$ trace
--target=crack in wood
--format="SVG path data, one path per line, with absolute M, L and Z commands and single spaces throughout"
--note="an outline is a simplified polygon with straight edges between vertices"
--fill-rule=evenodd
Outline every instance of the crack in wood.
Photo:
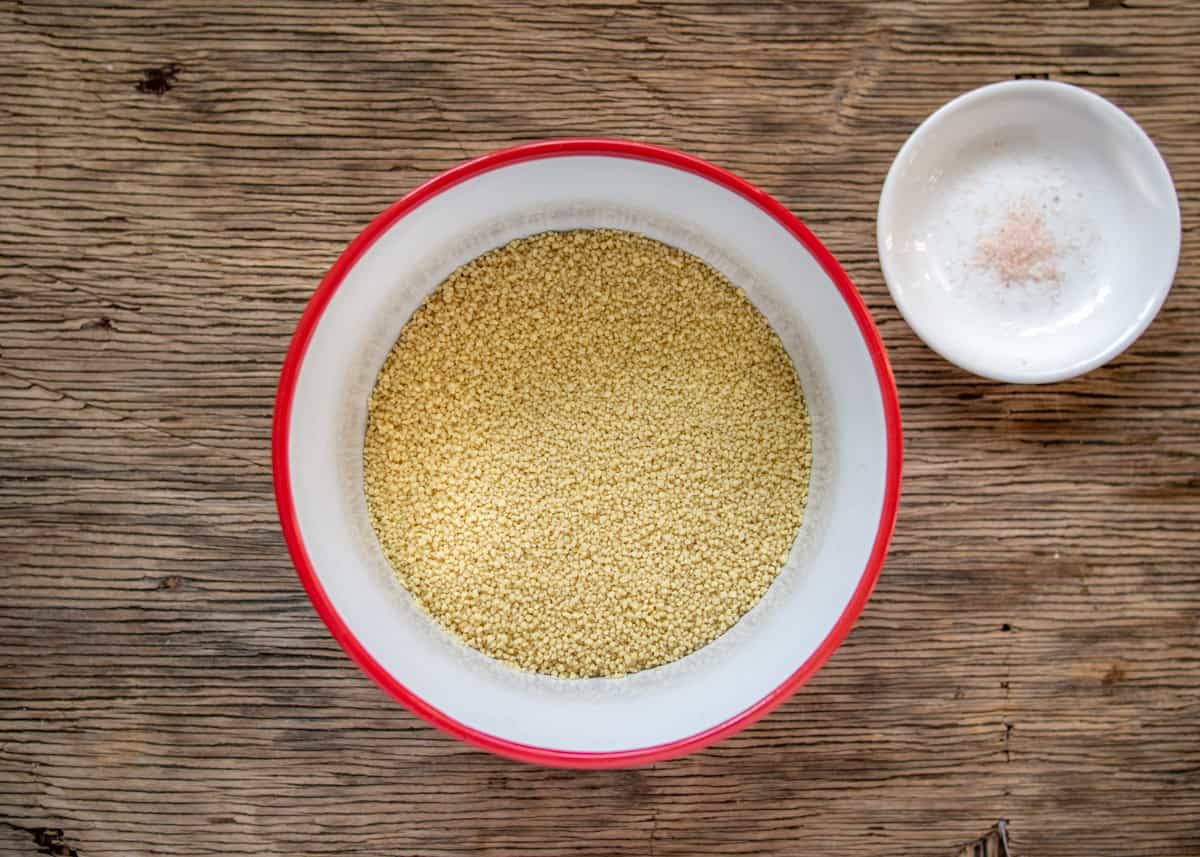
M 109 417 L 116 422 L 121 422 L 155 432 L 182 443 L 208 450 L 264 470 L 270 470 L 269 466 L 226 449 L 200 442 L 194 439 L 169 431 L 151 423 L 139 420 L 83 398 L 52 387 L 32 378 L 14 372 L 6 368 L 0 368 L 0 374 L 29 385 L 57 397 L 59 401 L 69 401 Z
M 46 854 L 55 857 L 79 857 L 78 852 L 67 843 L 64 838 L 64 831 L 60 828 L 38 827 L 28 827 L 5 821 L 0 823 L 12 830 L 25 833 L 31 836 L 39 854 Z
M 992 828 L 979 839 L 965 843 L 959 847 L 958 857 L 1013 857 L 1008 840 L 1008 823 L 1006 819 L 1000 819 Z

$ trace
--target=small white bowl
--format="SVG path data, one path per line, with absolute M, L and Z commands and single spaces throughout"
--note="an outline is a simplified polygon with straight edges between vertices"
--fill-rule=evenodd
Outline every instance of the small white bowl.
M 1172 284 L 1180 251 L 1181 229 L 1178 199 L 1167 167 L 1151 140 L 1127 114 L 1099 96 L 1078 87 L 1050 81 L 1010 81 L 985 86 L 952 100 L 925 120 L 901 148 L 884 182 L 878 210 L 877 237 L 882 270 L 895 303 L 910 326 L 928 346 L 953 363 L 980 376 L 1013 383 L 1048 383 L 1084 374 L 1117 356 L 1144 331 L 1163 303 Z
M 896 514 L 901 468 L 900 412 L 884 349 L 862 300 L 837 262 L 806 228 L 778 202 L 724 170 L 678 152 L 638 143 L 606 140 L 560 140 L 529 144 L 469 161 L 429 181 L 387 209 L 354 240 L 328 273 L 301 318 L 281 373 L 273 431 L 273 469 L 282 527 L 300 578 L 334 637 L 372 678 L 415 712 L 459 738 L 505 756 L 537 763 L 581 767 L 641 765 L 689 752 L 741 729 L 777 705 L 817 670 L 851 629 L 879 574 Z M 370 526 L 362 486 L 362 453 L 367 401 L 378 370 L 408 318 L 433 288 L 458 266 L 496 246 L 540 231 L 596 227 L 632 229 L 698 255 L 739 285 L 770 321 L 797 367 L 813 423 L 813 471 L 804 523 L 784 569 L 759 604 L 719 639 L 677 662 L 619 678 L 567 680 L 521 672 L 462 645 L 434 624 L 396 581 Z

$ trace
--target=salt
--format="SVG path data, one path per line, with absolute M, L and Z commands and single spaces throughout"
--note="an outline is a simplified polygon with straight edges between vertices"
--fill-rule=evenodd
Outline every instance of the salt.
M 1060 275 L 1057 263 L 1059 247 L 1046 225 L 1044 216 L 1029 198 L 1024 197 L 1011 206 L 1001 226 L 978 241 L 975 257 L 976 264 L 994 271 L 1006 286 L 1021 282 L 1058 282 Z

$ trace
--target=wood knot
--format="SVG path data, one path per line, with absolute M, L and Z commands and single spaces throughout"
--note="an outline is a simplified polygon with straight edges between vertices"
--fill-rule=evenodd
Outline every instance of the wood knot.
M 136 83 L 137 91 L 148 94 L 161 95 L 173 88 L 181 68 L 176 62 L 160 67 L 144 69 L 142 73 L 142 79 Z
M 26 830 L 33 836 L 34 842 L 40 853 L 48 854 L 54 857 L 78 857 L 76 850 L 70 847 L 63 839 L 64 833 L 62 829 L 40 828 L 31 828 Z
M 162 590 L 177 590 L 181 585 L 183 580 L 180 576 L 173 575 L 160 579 L 157 585 L 157 589 Z
M 1126 676 L 1126 670 L 1119 664 L 1113 663 L 1101 679 L 1102 684 L 1106 687 L 1111 687 L 1125 680 Z
M 88 321 L 82 325 L 82 329 L 98 329 L 110 331 L 114 329 L 114 323 L 109 317 L 101 317 L 100 318 Z

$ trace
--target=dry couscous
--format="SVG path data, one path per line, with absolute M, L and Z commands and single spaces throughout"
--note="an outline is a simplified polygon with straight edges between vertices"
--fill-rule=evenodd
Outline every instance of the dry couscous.
M 564 677 L 618 676 L 683 658 L 723 633 L 762 597 L 786 559 L 804 514 L 811 462 L 810 424 L 796 370 L 767 321 L 721 274 L 694 256 L 639 234 L 614 230 L 578 230 L 537 234 L 492 250 L 451 273 L 409 320 L 379 373 L 370 401 L 363 462 L 366 502 L 380 545 L 401 582 L 426 612 L 463 642 L 517 668 Z

